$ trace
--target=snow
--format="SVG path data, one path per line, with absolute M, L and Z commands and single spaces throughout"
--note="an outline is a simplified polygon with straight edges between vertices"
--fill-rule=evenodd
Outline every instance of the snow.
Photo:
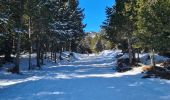
M 115 72 L 112 68 L 115 66 L 116 59 L 115 56 L 121 52 L 118 50 L 108 50 L 102 52 L 98 54 L 92 54 L 88 55 L 84 54 L 73 53 L 73 58 L 74 60 L 70 62 L 66 61 L 60 62 L 56 64 L 47 60 L 45 60 L 46 65 L 44 65 L 42 70 L 38 70 L 28 71 L 25 68 L 22 68 L 22 75 L 12 74 L 6 72 L 0 71 L 0 100 L 154 100 L 170 100 L 170 80 L 154 79 L 142 79 L 142 73 L 141 75 L 142 67 L 133 68 L 133 70 L 122 73 Z M 21 65 L 24 67 L 27 65 L 26 59 L 29 55 L 22 55 L 22 61 Z M 62 56 L 64 57 L 70 53 L 65 51 Z M 141 54 L 141 58 L 145 56 L 144 54 Z M 34 64 L 34 59 L 33 62 Z
M 124 55 L 119 58 L 120 59 L 124 59 L 129 58 L 129 57 L 128 53 L 125 53 Z
M 0 18 L 0 24 L 4 23 L 7 24 L 8 22 L 7 23 L 8 19 L 6 18 Z
M 16 28 L 13 30 L 17 33 L 24 33 L 20 30 L 22 29 Z
M 151 60 L 147 58 L 150 58 L 150 54 L 148 53 L 142 53 L 144 54 L 139 54 L 140 60 L 142 63 L 146 64 L 150 64 L 151 61 L 149 61 Z M 155 54 L 154 57 L 156 63 L 164 62 L 165 61 L 169 59 L 168 57 L 161 56 L 157 54 Z
M 116 57 L 120 52 L 121 54 L 121 50 L 106 50 L 104 51 L 99 54 L 100 56 L 111 57 Z
M 8 86 L 20 83 L 31 81 L 35 81 L 40 79 L 42 78 L 34 76 L 32 77 L 31 77 L 24 79 L 10 80 L 2 80 L 1 82 L 1 86 Z

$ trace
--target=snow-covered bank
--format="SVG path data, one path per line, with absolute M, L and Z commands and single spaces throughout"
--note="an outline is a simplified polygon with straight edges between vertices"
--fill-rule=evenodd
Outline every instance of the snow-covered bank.
M 67 61 L 58 63 L 58 64 L 53 63 L 46 60 L 46 65 L 43 66 L 43 70 L 37 70 L 31 71 L 23 70 L 22 75 L 15 75 L 4 72 L 0 72 L 0 100 L 154 100 L 170 100 L 170 81 L 166 80 L 156 79 L 141 79 L 142 74 L 141 73 L 141 68 L 139 67 L 127 72 L 121 73 L 116 72 L 112 69 L 115 65 L 116 55 L 120 53 L 119 51 L 104 51 L 97 55 L 93 54 L 89 55 L 75 54 L 74 55 L 76 59 L 74 61 L 68 62 Z

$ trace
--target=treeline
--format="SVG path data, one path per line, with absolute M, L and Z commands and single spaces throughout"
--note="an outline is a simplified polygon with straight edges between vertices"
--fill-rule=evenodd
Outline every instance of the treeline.
M 78 44 L 78 48 L 81 54 L 82 53 L 96 53 L 100 52 L 104 50 L 109 50 L 113 48 L 113 44 L 108 40 L 103 37 L 102 32 L 97 33 L 95 32 L 90 32 L 85 34 L 87 35 L 81 40 L 79 46 Z
M 158 53 L 168 55 L 166 54 L 170 54 L 170 4 L 170 0 L 115 0 L 115 5 L 112 7 L 106 9 L 107 18 L 105 22 L 103 23 L 102 28 L 105 32 L 104 34 L 106 39 L 108 39 L 119 46 L 118 47 L 122 49 L 124 51 L 128 51 L 130 60 L 130 63 L 134 62 L 133 61 L 134 56 L 133 55 L 135 50 L 140 51 L 145 50 L 143 51 L 151 52 L 152 64 L 154 67 L 154 53 Z
M 76 51 L 77 49 L 76 48 L 79 43 L 79 42 L 84 36 L 84 32 L 83 28 L 86 26 L 82 23 L 83 17 L 84 19 L 83 9 L 79 8 L 79 4 L 78 0 L 1 0 L 0 3 L 0 53 L 1 57 L 0 59 L 0 63 L 13 61 L 15 62 L 15 66 L 14 69 L 16 73 L 19 73 L 19 68 L 20 56 L 21 52 L 29 52 L 29 69 L 31 69 L 31 54 L 36 51 L 37 57 L 37 62 L 36 66 L 40 68 L 44 58 L 44 54 L 48 52 L 49 52 L 53 53 L 50 55 L 56 55 L 57 52 L 61 52 L 65 50 L 70 51 Z M 15 56 L 15 60 L 13 60 L 11 56 L 12 54 Z

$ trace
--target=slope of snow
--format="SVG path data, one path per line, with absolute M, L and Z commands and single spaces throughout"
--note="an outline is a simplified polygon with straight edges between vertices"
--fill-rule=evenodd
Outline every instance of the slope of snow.
M 120 52 L 121 54 L 121 50 L 113 50 L 115 51 L 111 50 L 105 50 L 99 54 L 99 56 L 112 57 L 116 57 Z
M 112 68 L 115 66 L 115 59 L 113 59 L 120 51 L 105 51 L 97 55 L 93 54 L 88 56 L 89 55 L 74 54 L 75 58 L 79 58 L 71 62 L 64 62 L 55 64 L 46 60 L 46 65 L 43 66 L 43 70 L 37 70 L 31 71 L 23 70 L 22 75 L 14 75 L 4 72 L 0 72 L 0 100 L 170 100 L 170 81 L 158 79 L 141 79 L 142 75 L 141 72 L 141 68 L 134 68 L 133 70 L 122 73 L 115 72 Z M 23 57 L 26 58 L 27 56 Z
M 145 64 L 150 64 L 151 60 L 150 62 L 150 54 L 148 53 L 142 53 L 144 54 L 140 54 L 139 57 L 140 57 L 140 61 Z M 157 63 L 163 62 L 169 59 L 169 58 L 162 56 L 161 56 L 157 54 L 154 55 L 155 61 Z

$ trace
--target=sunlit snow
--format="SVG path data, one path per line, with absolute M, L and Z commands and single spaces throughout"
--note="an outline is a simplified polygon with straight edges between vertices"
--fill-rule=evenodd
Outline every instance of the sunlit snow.
M 166 80 L 158 79 L 142 79 L 141 67 L 134 68 L 130 71 L 119 73 L 113 70 L 115 66 L 116 60 L 116 55 L 122 51 L 112 51 L 108 50 L 102 52 L 99 54 L 95 54 L 85 55 L 74 53 L 74 57 L 73 57 L 71 62 L 65 61 L 59 62 L 56 64 L 47 60 L 45 61 L 46 65 L 43 66 L 42 70 L 38 70 L 28 71 L 26 66 L 28 62 L 27 61 L 28 56 L 23 54 L 21 62 L 21 66 L 23 66 L 22 71 L 22 75 L 11 74 L 1 71 L 0 72 L 0 100 L 170 100 L 170 81 Z M 141 54 L 140 57 L 147 58 L 145 54 Z M 65 52 L 66 55 L 69 52 Z M 156 58 L 161 58 L 160 56 Z

